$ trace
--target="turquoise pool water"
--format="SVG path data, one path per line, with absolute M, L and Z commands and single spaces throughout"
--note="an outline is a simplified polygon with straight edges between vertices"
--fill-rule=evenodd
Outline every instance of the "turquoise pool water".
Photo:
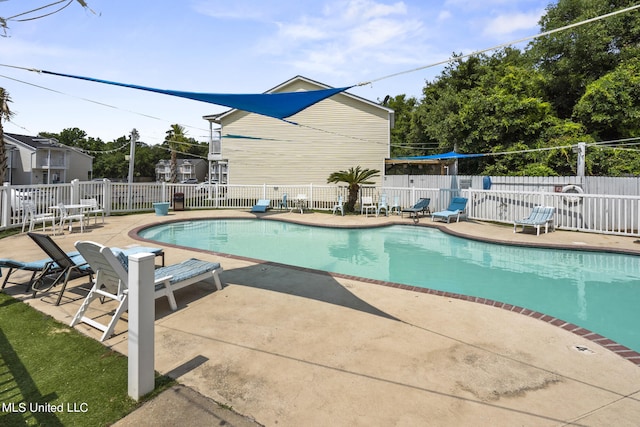
M 640 257 L 607 253 L 529 248 L 484 243 L 450 236 L 435 229 L 401 225 L 361 229 L 324 228 L 267 220 L 234 220 L 185 221 L 151 227 L 141 231 L 140 236 L 147 239 L 303 267 L 487 298 L 524 307 L 556 317 L 583 327 L 607 337 L 640 352 L 640 309 Z

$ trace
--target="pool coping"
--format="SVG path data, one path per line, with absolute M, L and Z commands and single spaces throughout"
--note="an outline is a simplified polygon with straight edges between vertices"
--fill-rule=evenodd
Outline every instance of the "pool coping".
M 502 309 L 533 318 L 563 329 L 592 342 L 640 367 L 640 353 L 604 336 L 582 327 L 547 314 L 511 304 L 489 299 L 450 292 L 372 279 L 281 263 L 179 245 L 161 242 L 164 246 L 250 262 L 258 264 L 268 265 L 316 274 L 321 274 L 339 278 L 426 294 L 461 300 Z M 432 228 L 436 228 L 445 233 L 453 236 L 481 242 L 515 246 L 580 251 L 615 253 L 639 256 L 638 252 L 586 246 L 575 247 L 568 245 L 509 241 L 497 239 L 485 238 L 454 231 L 437 223 L 431 224 L 416 223 L 412 224 L 400 223 L 392 221 L 371 225 L 321 225 L 295 220 L 259 217 L 255 218 L 221 217 L 196 217 L 188 219 L 182 218 L 169 219 L 146 224 L 133 228 L 128 232 L 128 236 L 135 240 L 150 243 L 159 243 L 156 241 L 139 237 L 139 232 L 150 227 L 177 222 L 181 222 L 197 220 L 223 220 L 260 219 L 292 223 L 308 226 L 330 228 L 376 228 L 394 225 L 411 225 Z

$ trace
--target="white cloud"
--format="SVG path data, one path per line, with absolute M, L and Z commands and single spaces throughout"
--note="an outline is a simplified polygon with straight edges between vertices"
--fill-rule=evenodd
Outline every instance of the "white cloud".
M 312 24 L 302 22 L 288 25 L 286 24 L 278 24 L 279 28 L 279 34 L 281 38 L 291 39 L 296 41 L 307 40 L 321 40 L 327 38 L 326 32 L 322 29 Z
M 508 14 L 500 15 L 491 19 L 483 30 L 483 34 L 489 36 L 501 36 L 511 34 L 517 31 L 526 30 L 532 30 L 532 35 L 534 30 L 538 28 L 538 22 L 544 11 L 534 11 L 536 12 Z
M 387 5 L 370 0 L 349 0 L 345 8 L 346 11 L 345 16 L 350 19 L 357 19 L 355 20 L 363 19 L 367 20 L 368 19 L 384 17 L 397 14 L 404 15 L 407 13 L 407 6 L 402 2 L 398 2 L 391 5 Z
M 453 16 L 451 12 L 447 10 L 443 10 L 438 14 L 437 19 L 437 21 L 440 22 L 448 20 L 452 18 L 452 16 Z
M 276 1 L 269 1 L 265 0 L 257 2 L 253 0 L 235 0 L 231 2 L 221 2 L 213 0 L 200 0 L 192 6 L 197 13 L 219 19 L 258 21 L 267 21 L 271 19 L 274 13 L 277 13 L 279 3 Z
M 372 0 L 341 0 L 327 4 L 319 14 L 299 16 L 289 22 L 278 22 L 277 31 L 272 37 L 261 40 L 257 50 L 280 61 L 292 65 L 299 73 L 310 72 L 342 76 L 352 73 L 360 73 L 371 63 L 382 60 L 386 63 L 405 63 L 412 58 L 415 62 L 419 56 L 415 54 L 422 42 L 424 28 L 421 21 L 411 16 L 407 6 L 403 1 L 389 4 Z M 406 52 L 411 47 L 412 53 Z

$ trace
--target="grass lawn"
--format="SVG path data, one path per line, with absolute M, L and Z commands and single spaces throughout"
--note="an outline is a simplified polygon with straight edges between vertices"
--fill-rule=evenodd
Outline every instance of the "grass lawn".
M 7 426 L 99 426 L 110 425 L 136 408 L 140 404 L 129 398 L 127 391 L 127 358 L 96 341 L 7 295 L 0 292 L 0 426 Z M 154 395 L 171 385 L 173 381 L 167 377 L 157 375 Z

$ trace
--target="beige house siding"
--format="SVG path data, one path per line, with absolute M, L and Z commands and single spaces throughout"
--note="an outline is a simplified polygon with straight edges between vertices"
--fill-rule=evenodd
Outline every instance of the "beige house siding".
M 222 157 L 229 160 L 229 184 L 325 184 L 330 173 L 356 166 L 384 171 L 384 161 L 389 155 L 391 111 L 374 103 L 345 94 L 337 94 L 289 118 L 298 125 L 251 113 L 235 111 L 220 120 L 222 127 Z M 323 88 L 304 80 L 294 80 L 289 84 L 282 87 L 277 91 L 313 90 Z M 238 135 L 262 139 L 230 138 L 224 135 Z M 382 177 L 377 177 L 374 182 L 380 185 Z

